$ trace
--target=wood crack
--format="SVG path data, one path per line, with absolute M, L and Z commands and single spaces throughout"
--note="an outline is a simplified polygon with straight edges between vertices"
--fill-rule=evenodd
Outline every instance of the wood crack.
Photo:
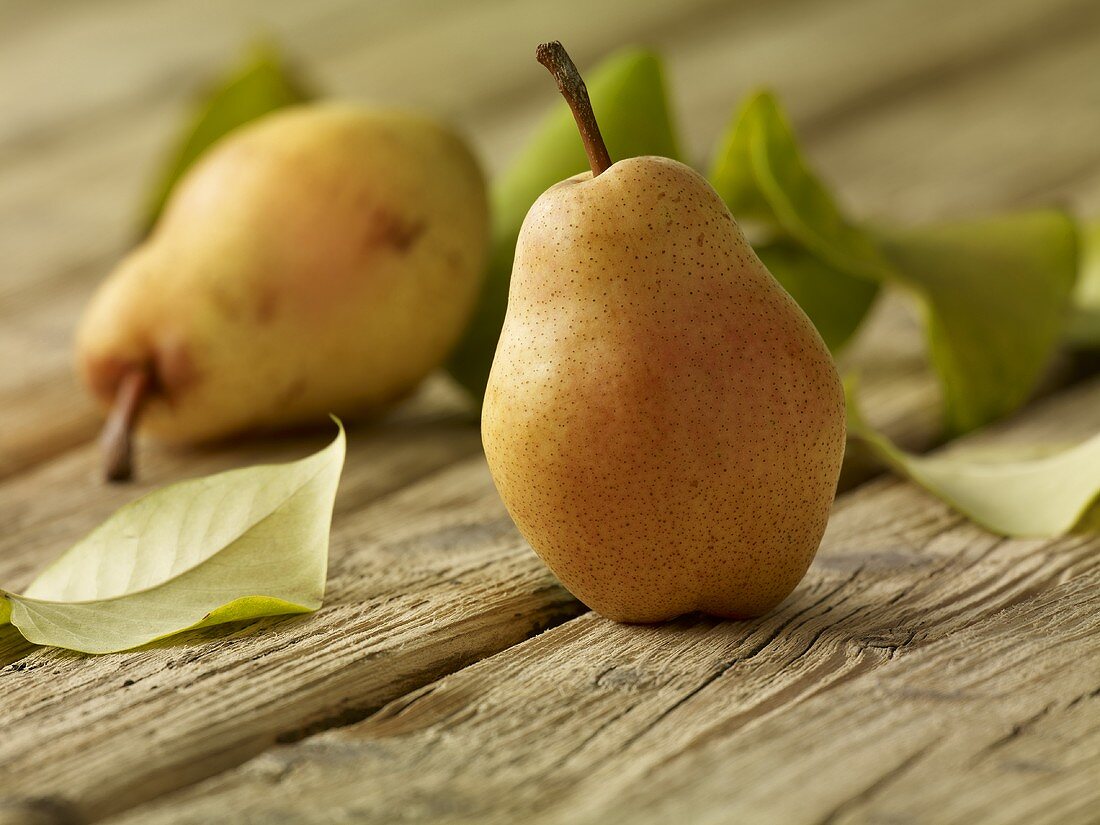
M 0 825 L 86 825 L 87 821 L 79 813 L 67 800 L 56 796 L 44 796 L 42 797 L 28 797 L 0 798 Z
M 1035 713 L 1023 720 L 1014 724 L 1008 733 L 987 745 L 976 757 L 977 759 L 986 758 L 995 751 L 1003 747 L 1027 732 L 1033 725 L 1050 713 L 1055 706 L 1055 703 L 1049 703 Z
M 808 614 L 849 585 L 863 570 L 862 564 L 841 583 L 827 592 L 817 600 L 796 613 L 780 624 L 761 642 L 753 646 L 749 651 L 724 663 L 698 685 L 688 692 L 642 727 L 620 746 L 624 751 L 659 725 L 669 716 L 720 679 L 734 667 L 752 660 L 777 639 L 782 632 L 799 618 Z
M 931 751 L 940 740 L 936 738 L 906 757 L 891 769 L 877 778 L 856 795 L 846 800 L 834 808 L 818 821 L 818 825 L 835 825 L 846 815 L 871 800 L 907 773 Z

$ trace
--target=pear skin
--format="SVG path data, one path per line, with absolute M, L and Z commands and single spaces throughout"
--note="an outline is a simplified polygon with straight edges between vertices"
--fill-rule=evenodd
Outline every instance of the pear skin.
M 697 611 L 733 619 L 761 615 L 780 603 L 801 580 L 820 544 L 836 489 L 845 443 L 844 397 L 840 380 L 828 350 L 810 320 L 763 266 L 715 190 L 691 168 L 664 157 L 619 160 L 596 177 L 586 172 L 552 187 L 534 204 L 523 223 L 516 252 L 506 319 L 490 376 L 483 411 L 483 441 L 490 470 L 508 511 L 533 548 L 572 593 L 602 615 L 625 622 L 655 622 Z
M 142 369 L 150 376 L 141 411 L 140 426 L 160 439 L 195 443 L 241 432 L 324 420 L 327 413 L 353 417 L 377 411 L 403 396 L 444 359 L 462 331 L 477 298 L 484 269 L 488 230 L 487 199 L 481 169 L 462 140 L 433 120 L 405 112 L 341 105 L 322 105 L 283 110 L 235 132 L 212 149 L 181 181 L 152 235 L 121 263 L 92 299 L 77 335 L 78 369 L 86 385 L 106 409 L 116 403 L 124 377 Z

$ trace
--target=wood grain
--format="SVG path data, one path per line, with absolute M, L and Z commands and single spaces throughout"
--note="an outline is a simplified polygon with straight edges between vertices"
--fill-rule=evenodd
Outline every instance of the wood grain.
M 839 499 L 823 548 L 803 586 L 774 615 L 741 624 L 691 617 L 660 627 L 623 626 L 590 613 L 397 700 L 363 723 L 270 752 L 237 770 L 133 812 L 119 822 L 205 823 L 219 810 L 232 810 L 244 822 L 286 821 L 427 822 L 894 822 L 1090 822 L 1100 801 L 1096 732 L 1100 727 L 1100 540 L 1094 534 L 1049 541 L 999 539 L 972 525 L 911 484 L 884 479 Z M 1099 382 L 1043 408 L 1019 425 L 976 441 L 999 444 L 1094 431 L 1100 425 Z
M 78 823 L 111 816 L 259 756 L 244 767 L 134 813 L 130 821 L 220 821 L 238 803 L 242 821 L 305 820 L 326 807 L 355 821 L 407 819 L 504 819 L 544 806 L 544 821 L 715 819 L 735 810 L 750 821 L 928 821 L 932 805 L 961 821 L 1085 821 L 1096 771 L 1095 628 L 1095 541 L 998 542 L 904 483 L 881 480 L 841 500 L 819 561 L 796 596 L 771 618 L 740 625 L 688 619 L 664 628 L 622 628 L 587 614 L 558 586 L 514 531 L 489 483 L 474 425 L 440 381 L 387 422 L 354 428 L 334 529 L 329 601 L 319 615 L 215 628 L 130 653 L 94 658 L 28 646 L 9 628 L 0 630 L 0 823 Z M 91 290 L 129 244 L 140 197 L 192 89 L 263 23 L 321 86 L 343 96 L 420 106 L 451 118 L 468 132 L 492 173 L 505 166 L 554 95 L 530 54 L 534 41 L 560 36 L 583 65 L 634 39 L 657 45 L 666 56 L 689 157 L 704 164 L 742 93 L 759 83 L 777 87 L 817 164 L 862 218 L 911 221 L 1063 198 L 1087 206 L 1100 203 L 1098 127 L 1100 8 L 1090 0 L 902 1 L 781 0 L 552 4 L 490 0 L 442 6 L 422 0 L 154 4 L 115 0 L 98 4 L 17 4 L 0 29 L 0 75 L 21 78 L 0 90 L 0 242 L 0 583 L 18 589 L 41 565 L 141 490 L 192 474 L 302 455 L 325 440 L 324 432 L 181 453 L 144 446 L 141 487 L 109 488 L 95 484 L 94 414 L 70 373 L 70 331 Z M 849 355 L 863 370 L 868 416 L 908 446 L 925 448 L 937 439 L 937 390 L 922 360 L 919 328 L 903 304 L 887 300 Z M 999 441 L 1086 436 L 1097 395 L 1094 387 L 1065 397 L 993 436 Z M 335 735 L 311 735 L 370 717 Z M 943 736 L 924 739 L 929 718 Z
M 523 544 L 499 502 L 478 449 L 476 428 L 442 425 L 420 427 L 400 445 L 393 431 L 350 457 L 333 534 L 325 608 L 310 617 L 278 618 L 197 631 L 129 653 L 90 657 L 59 650 L 36 649 L 0 671 L 0 686 L 6 700 L 0 710 L 0 776 L 4 777 L 2 799 L 51 797 L 89 820 L 215 773 L 265 749 L 279 739 L 290 739 L 365 716 L 385 702 L 436 677 L 509 646 L 582 610 Z M 387 493 L 399 478 L 410 486 Z
M 480 455 L 477 428 L 444 386 L 434 385 L 400 415 L 376 427 L 353 429 L 334 525 L 329 591 L 324 609 L 312 619 L 278 619 L 193 634 L 143 651 L 96 658 L 29 647 L 8 629 L 0 635 L 0 687 L 10 699 L 0 711 L 0 771 L 8 801 L 49 798 L 83 818 L 97 818 L 210 775 L 259 753 L 279 739 L 350 722 L 426 681 L 509 646 L 535 630 L 578 614 L 583 608 L 561 589 L 517 534 L 494 491 Z M 141 483 L 135 488 L 95 484 L 98 453 L 89 445 L 0 483 L 0 509 L 9 530 L 0 536 L 0 579 L 17 589 L 45 562 L 139 492 L 185 474 L 205 473 L 258 460 L 290 459 L 315 448 L 323 436 L 274 442 L 260 441 L 212 451 L 177 453 L 147 448 L 142 451 Z M 118 748 L 122 742 L 144 743 L 154 737 L 165 746 Z M 261 680 L 255 691 L 242 690 L 242 681 Z

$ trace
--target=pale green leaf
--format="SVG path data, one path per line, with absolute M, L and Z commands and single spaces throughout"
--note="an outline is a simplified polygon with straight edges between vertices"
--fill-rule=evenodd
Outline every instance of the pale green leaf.
M 1074 294 L 1074 307 L 1068 330 L 1071 342 L 1084 347 L 1100 347 L 1100 223 L 1096 223 L 1082 231 L 1082 255 L 1081 266 Z
M 334 499 L 345 455 L 343 427 L 332 444 L 311 456 L 293 463 L 252 467 L 179 483 L 152 493 L 124 507 L 42 573 L 21 596 L 0 591 L 0 616 L 7 606 L 9 620 L 31 642 L 92 653 L 112 652 L 132 648 L 191 628 L 279 613 L 309 612 L 320 607 L 324 593 L 329 535 Z
M 154 224 L 175 185 L 190 166 L 216 141 L 238 127 L 277 109 L 306 101 L 311 96 L 288 68 L 275 48 L 267 43 L 258 43 L 251 48 L 241 63 L 224 78 L 200 97 L 189 124 L 180 137 L 148 197 L 143 216 L 144 230 L 148 230 Z
M 755 248 L 771 272 L 801 305 L 821 333 L 827 345 L 835 352 L 849 340 L 873 303 L 888 266 L 872 239 L 856 225 L 846 219 L 830 194 L 803 159 L 791 127 L 772 94 L 763 91 L 749 98 L 733 121 L 712 168 L 711 181 L 738 221 L 765 234 Z
M 1077 230 L 1073 219 L 1058 210 L 1045 210 L 880 234 L 880 243 L 896 269 L 895 279 L 916 294 L 923 308 L 930 355 L 943 387 L 948 435 L 964 433 L 1011 412 L 1029 397 L 1062 337 L 1077 269 Z
M 465 335 L 449 361 L 448 372 L 481 401 L 507 306 L 508 287 L 519 228 L 530 206 L 549 186 L 589 168 L 578 130 L 564 101 L 556 95 L 552 82 L 547 79 L 546 94 L 557 98 L 552 110 L 508 171 L 495 181 L 492 190 L 493 238 L 487 277 L 479 304 Z M 612 56 L 588 76 L 587 87 L 612 160 L 648 155 L 658 155 L 676 158 L 679 152 L 659 58 L 650 51 L 631 49 Z
M 987 451 L 953 452 L 946 455 L 918 456 L 902 450 L 864 421 L 849 384 L 848 389 L 848 434 L 867 443 L 884 462 L 990 531 L 1012 537 L 1053 537 L 1065 534 L 1083 522 L 1100 496 L 1100 434 L 1071 448 L 1037 458 L 992 460 Z M 1027 452 L 1034 454 L 1036 448 L 1030 447 Z

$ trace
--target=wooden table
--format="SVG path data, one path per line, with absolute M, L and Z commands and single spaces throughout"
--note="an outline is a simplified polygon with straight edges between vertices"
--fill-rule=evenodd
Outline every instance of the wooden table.
M 98 657 L 31 647 L 9 628 L 0 630 L 0 823 L 423 822 L 1100 823 L 1100 540 L 1094 534 L 1051 541 L 997 539 L 908 483 L 883 477 L 840 495 L 821 553 L 798 591 L 769 617 L 739 624 L 691 617 L 660 627 L 621 627 L 588 612 L 558 585 L 513 528 L 490 482 L 472 415 L 438 379 L 381 425 L 353 429 L 334 525 L 328 598 L 319 614 L 206 629 L 134 652 Z M 125 501 L 173 480 L 257 461 L 303 456 L 325 435 L 182 453 L 143 446 L 140 484 L 107 488 L 96 481 L 95 415 L 70 376 L 71 329 L 91 290 L 132 240 L 138 200 L 195 87 L 261 27 L 274 34 L 322 86 L 340 95 L 420 106 L 456 121 L 472 138 L 490 171 L 502 168 L 556 92 L 531 54 L 539 39 L 561 37 L 583 67 L 621 43 L 650 42 L 665 53 L 688 151 L 703 165 L 742 94 L 761 83 L 778 89 L 814 161 L 858 216 L 909 222 L 1058 201 L 1100 214 L 1100 7 L 1094 0 L 845 0 L 430 3 L 426 0 L 34 3 L 0 1 L 0 583 L 13 589 Z M 912 448 L 935 443 L 937 401 L 914 320 L 897 299 L 886 301 L 849 358 L 863 367 L 870 417 Z M 1084 437 L 1100 427 L 1100 382 L 1085 380 L 1059 392 L 1056 375 L 1041 402 L 980 438 L 999 443 Z

